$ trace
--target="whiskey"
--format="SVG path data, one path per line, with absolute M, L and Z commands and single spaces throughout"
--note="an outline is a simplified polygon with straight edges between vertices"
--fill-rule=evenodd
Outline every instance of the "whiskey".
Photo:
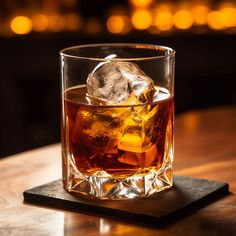
M 68 154 L 72 159 L 74 167 L 83 175 L 90 176 L 100 174 L 110 175 L 116 178 L 125 178 L 134 174 L 143 175 L 154 171 L 158 171 L 162 166 L 166 155 L 171 152 L 173 140 L 174 97 L 164 88 L 156 87 L 157 94 L 154 96 L 154 100 L 150 104 L 120 105 L 94 105 L 88 104 L 86 97 L 86 85 L 73 87 L 65 91 L 63 102 L 62 137 L 62 153 L 64 153 L 64 160 L 68 158 Z

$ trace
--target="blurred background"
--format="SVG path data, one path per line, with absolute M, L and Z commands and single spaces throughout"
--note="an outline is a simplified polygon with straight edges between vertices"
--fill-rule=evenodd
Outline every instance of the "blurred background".
M 187 1 L 135 0 L 102 0 L 98 1 L 86 0 L 0 0 L 0 63 L 0 158 L 5 156 L 60 141 L 60 82 L 59 51 L 63 48 L 80 44 L 114 42 L 133 42 L 159 44 L 171 47 L 177 51 L 176 58 L 175 100 L 176 114 L 190 110 L 222 105 L 236 104 L 236 2 L 232 0 L 191 0 Z

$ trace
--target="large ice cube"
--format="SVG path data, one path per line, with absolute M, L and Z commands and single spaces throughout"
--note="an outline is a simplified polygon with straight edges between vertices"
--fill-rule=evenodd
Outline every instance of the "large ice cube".
M 158 133 L 154 131 L 157 130 L 157 126 L 159 125 L 158 119 L 158 115 L 159 105 L 157 104 L 152 104 L 150 105 L 146 104 L 146 105 L 134 107 L 130 115 L 125 119 L 124 130 L 120 142 L 118 146 L 119 149 L 125 151 L 137 153 L 141 153 L 145 152 L 150 149 L 150 147 L 158 141 Z
M 124 129 L 124 118 L 130 113 L 129 109 L 124 107 L 120 108 L 113 107 L 105 109 L 102 107 L 90 107 L 86 106 L 82 107 L 77 111 L 72 135 L 72 141 L 76 143 L 86 144 L 87 146 L 100 152 L 111 152 L 118 144 Z
M 87 79 L 87 94 L 89 102 L 93 104 L 98 104 L 96 103 L 105 104 L 133 104 L 144 103 L 151 99 L 154 92 L 154 84 L 151 78 L 150 78 L 139 68 L 137 64 L 131 62 L 117 61 L 111 61 L 102 62 L 96 66 L 94 70 L 90 73 Z M 117 55 L 111 55 L 105 58 L 108 59 L 112 59 Z
M 139 167 L 145 167 L 156 166 L 159 164 L 158 162 L 160 158 L 159 157 L 158 151 L 156 145 L 152 145 L 146 152 L 141 153 L 131 152 L 127 151 L 122 154 L 118 159 L 120 162 L 126 164 Z

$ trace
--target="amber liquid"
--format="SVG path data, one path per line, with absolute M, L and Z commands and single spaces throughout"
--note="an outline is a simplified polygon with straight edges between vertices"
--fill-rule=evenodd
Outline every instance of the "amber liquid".
M 86 96 L 86 86 L 72 87 L 65 92 L 63 100 L 62 129 L 62 152 L 64 156 L 64 161 L 69 156 L 78 170 L 82 173 L 88 175 L 93 175 L 99 171 L 103 171 L 114 176 L 124 176 L 131 175 L 135 173 L 147 173 L 153 170 L 157 170 L 161 168 L 165 154 L 167 151 L 168 145 L 172 145 L 173 131 L 174 98 L 170 96 L 169 92 L 165 89 L 159 87 L 159 92 L 154 101 L 150 104 L 146 104 L 127 106 L 111 106 L 91 105 L 87 103 Z

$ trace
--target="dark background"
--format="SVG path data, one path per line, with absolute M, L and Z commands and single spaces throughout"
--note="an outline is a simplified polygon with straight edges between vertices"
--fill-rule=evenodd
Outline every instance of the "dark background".
M 87 35 L 75 32 L 65 33 L 30 34 L 25 36 L 0 37 L 0 157 L 1 157 L 60 141 L 60 74 L 59 51 L 66 47 L 75 45 L 92 43 L 121 42 L 148 43 L 169 46 L 176 50 L 175 103 L 175 109 L 176 115 L 186 111 L 203 108 L 207 109 L 214 106 L 236 104 L 236 33 L 214 32 L 209 32 L 202 34 L 197 34 L 190 31 L 176 32 L 166 35 L 152 35 L 143 30 L 125 35 L 114 35 L 107 33 L 96 35 Z M 98 15 L 103 13 L 95 10 L 91 11 L 82 4 L 81 8 L 84 15 Z M 104 3 L 109 4 L 105 0 Z

